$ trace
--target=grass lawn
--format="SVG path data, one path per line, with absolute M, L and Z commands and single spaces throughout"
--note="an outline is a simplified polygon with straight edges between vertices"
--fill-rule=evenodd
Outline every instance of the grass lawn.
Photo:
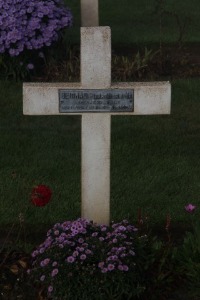
M 200 78 L 172 79 L 172 109 L 170 115 L 160 116 L 112 116 L 111 171 L 111 220 L 117 222 L 127 218 L 132 224 L 137 224 L 138 212 L 142 210 L 142 218 L 149 221 L 149 226 L 162 237 L 169 238 L 165 229 L 167 216 L 171 218 L 172 240 L 168 239 L 164 247 L 155 241 L 152 249 L 153 257 L 148 248 L 149 270 L 144 272 L 145 281 L 153 284 L 146 292 L 148 300 L 150 294 L 155 300 L 158 294 L 163 296 L 169 287 L 173 299 L 196 300 L 194 287 L 199 289 L 199 233 L 180 247 L 185 229 L 191 226 L 189 214 L 185 212 L 184 206 L 190 203 L 197 205 L 196 217 L 200 218 L 200 162 L 199 158 L 200 148 Z M 56 223 L 79 218 L 81 213 L 81 118 L 77 116 L 22 116 L 22 83 L 15 83 L 11 81 L 0 81 L 0 229 L 0 293 L 3 300 L 11 299 L 9 295 L 22 299 L 36 299 L 32 287 L 26 287 L 23 272 L 19 271 L 19 262 L 25 273 L 30 261 L 29 253 L 45 238 L 46 231 Z M 163 0 L 165 14 L 161 17 L 155 13 L 156 3 L 160 0 L 99 0 L 100 16 L 100 25 L 112 27 L 112 49 L 121 48 L 121 52 L 146 46 L 150 49 L 155 45 L 159 47 L 160 41 L 175 50 L 180 32 L 186 20 L 186 30 L 183 30 L 183 39 L 192 49 L 193 45 L 199 46 L 200 40 L 200 0 Z M 74 16 L 74 26 L 66 31 L 64 42 L 66 47 L 80 44 L 80 0 L 64 0 L 71 9 Z M 50 203 L 44 207 L 36 207 L 31 204 L 30 198 L 33 187 L 39 184 L 49 185 L 53 193 Z M 28 294 L 30 289 L 32 298 L 22 295 L 23 288 Z M 18 252 L 4 252 L 8 248 L 16 248 Z M 171 240 L 174 247 L 173 260 L 170 253 L 171 248 Z M 8 240 L 4 240 L 10 229 L 13 229 Z M 176 254 L 176 246 L 181 253 L 178 261 Z M 10 275 L 15 276 L 15 282 L 12 286 Z M 181 65 L 182 59 L 180 57 L 181 73 L 187 63 Z M 16 290 L 17 285 L 22 284 L 22 289 Z M 91 286 L 90 278 L 85 276 Z M 178 268 L 173 266 L 179 261 Z M 59 56 L 59 51 L 55 51 L 55 55 Z M 142 256 L 143 250 L 138 252 Z M 145 254 L 142 265 L 146 259 Z
M 149 216 L 152 223 L 159 223 L 164 225 L 166 214 L 170 213 L 174 222 L 184 223 L 188 220 L 183 208 L 186 203 L 191 202 L 199 203 L 200 186 L 199 181 L 200 170 L 199 166 L 200 132 L 199 128 L 200 102 L 199 79 L 187 80 L 177 80 L 172 82 L 172 114 L 167 116 L 112 117 L 111 182 L 111 219 L 116 221 L 125 218 L 136 219 L 138 207 L 144 209 L 144 214 Z M 1 218 L 0 223 L 1 227 L 18 221 L 20 212 L 24 214 L 26 224 L 33 226 L 33 224 L 52 224 L 60 220 L 73 219 L 80 216 L 80 132 L 81 122 L 80 117 L 50 116 L 30 117 L 22 115 L 22 88 L 21 83 L 2 82 L 0 84 L 1 93 L 0 98 L 0 131 L 1 135 L 0 152 L 1 165 L 0 172 L 0 191 L 1 195 L 0 210 Z M 113 46 L 122 46 L 124 50 L 127 46 L 160 43 L 160 17 L 155 14 L 155 0 L 123 0 L 123 6 L 121 0 L 100 0 L 100 25 L 111 25 Z M 192 0 L 178 1 L 166 0 L 166 10 L 175 12 L 183 23 L 187 16 L 191 19 L 185 39 L 188 43 L 200 42 L 199 33 L 200 17 L 199 19 L 200 4 L 199 0 Z M 32 207 L 29 202 L 32 187 L 37 184 L 47 184 L 53 189 L 53 198 L 51 203 L 43 208 Z M 71 8 L 74 16 L 74 26 L 66 32 L 66 44 L 79 44 L 80 18 L 80 1 L 75 0 L 65 1 Z M 165 14 L 162 19 L 162 42 L 173 44 L 177 41 L 178 28 L 174 17 L 170 14 Z
M 164 227 L 166 214 L 170 214 L 172 218 L 172 223 L 186 223 L 190 220 L 184 211 L 184 205 L 190 202 L 200 205 L 200 163 L 199 159 L 200 139 L 200 100 L 199 79 L 186 80 L 179 80 L 172 82 L 172 113 L 168 116 L 149 116 L 121 117 L 117 116 L 112 118 L 111 180 L 111 219 L 116 221 L 127 218 L 134 222 L 137 218 L 138 208 L 142 208 L 152 224 L 157 223 Z M 50 116 L 31 117 L 22 115 L 22 100 L 21 83 L 0 82 L 1 97 L 0 106 L 0 134 L 1 138 L 0 149 L 1 166 L 0 173 L 0 212 L 1 218 L 0 225 L 5 228 L 17 220 L 20 213 L 24 214 L 26 224 L 31 227 L 39 224 L 48 226 L 56 222 L 80 217 L 80 130 L 81 122 L 80 117 Z M 33 207 L 29 202 L 31 190 L 35 184 L 45 184 L 50 186 L 53 192 L 52 202 L 42 208 Z
M 129 47 L 133 45 L 141 46 L 158 43 L 161 39 L 163 43 L 176 43 L 181 29 L 187 21 L 185 29 L 183 32 L 183 40 L 189 43 L 193 43 L 200 42 L 199 30 L 200 26 L 200 4 L 199 0 L 175 0 L 165 0 L 164 10 L 170 12 L 169 14 L 164 14 L 161 20 L 158 14 L 155 13 L 156 7 L 156 0 L 123 0 L 123 4 L 121 0 L 99 0 L 99 6 L 100 26 L 110 26 L 112 31 L 112 42 L 113 46 L 127 46 Z M 79 44 L 80 34 L 79 36 L 80 26 L 80 1 L 74 0 L 65 0 L 66 5 L 70 7 L 74 17 L 74 27 L 68 30 L 66 36 L 67 44 Z M 181 25 L 178 25 L 177 18 L 179 19 Z M 173 15 L 175 12 L 176 16 Z

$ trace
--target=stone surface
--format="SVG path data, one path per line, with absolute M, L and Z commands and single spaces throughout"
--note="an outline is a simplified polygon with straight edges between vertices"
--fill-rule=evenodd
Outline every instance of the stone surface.
M 164 114 L 170 114 L 171 106 L 171 86 L 169 82 L 148 82 L 142 83 L 138 82 L 134 83 L 130 82 L 128 83 L 116 83 L 112 84 L 110 88 L 117 89 L 134 89 L 134 112 L 112 112 L 108 114 L 115 115 L 141 115 Z M 59 115 L 59 94 L 58 89 L 80 89 L 82 88 L 81 84 L 77 83 L 23 83 L 23 113 L 26 115 Z M 85 113 L 70 113 L 73 115 L 81 115 Z M 62 113 L 62 115 L 66 114 L 69 115 L 69 113 Z
M 99 25 L 99 21 L 98 4 L 98 0 L 81 0 L 81 23 L 82 27 L 94 27 Z
M 98 89 L 105 88 L 103 89 L 110 88 L 111 82 L 111 32 L 109 27 L 92 27 L 88 28 L 81 28 L 81 82 L 82 88 Z
M 111 116 L 108 114 L 100 114 L 83 114 L 82 117 L 82 174 L 82 182 L 82 217 L 93 220 L 100 224 L 109 224 L 110 218 L 110 140 Z

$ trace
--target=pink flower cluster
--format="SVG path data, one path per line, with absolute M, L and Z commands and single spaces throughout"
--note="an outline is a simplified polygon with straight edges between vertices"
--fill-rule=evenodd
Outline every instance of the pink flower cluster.
M 101 273 L 101 274 L 113 272 L 127 272 L 133 270 L 135 267 L 135 256 L 134 241 L 137 230 L 133 225 L 130 225 L 128 221 L 124 220 L 119 223 L 114 223 L 110 226 L 101 225 L 97 225 L 85 219 L 78 219 L 72 222 L 68 221 L 55 224 L 53 228 L 48 231 L 46 240 L 38 248 L 33 251 L 32 256 L 33 259 L 32 266 L 30 273 L 32 275 L 38 274 L 39 281 L 45 281 L 50 288 L 47 290 L 54 290 L 54 282 L 56 279 L 58 273 L 67 272 L 66 276 L 71 277 L 81 273 L 85 275 L 89 274 L 89 275 Z M 37 272 L 39 268 L 40 273 Z
M 192 213 L 196 210 L 196 206 L 190 203 L 191 204 L 189 204 L 185 206 L 185 210 L 190 213 Z

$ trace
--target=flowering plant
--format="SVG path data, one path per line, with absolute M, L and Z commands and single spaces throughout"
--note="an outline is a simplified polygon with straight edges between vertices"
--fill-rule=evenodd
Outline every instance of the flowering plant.
M 35 187 L 34 187 L 31 194 L 31 202 L 36 206 L 45 206 L 50 200 L 52 195 L 52 191 L 51 190 L 48 186 L 44 185 L 39 185 Z
M 189 204 L 185 206 L 185 210 L 189 213 L 193 213 L 196 209 L 196 206 L 190 203 Z
M 64 6 L 63 0 L 30 0 L 6 0 L 8 1 L 0 0 L 0 75 L 2 78 L 20 80 L 29 79 L 31 76 L 36 74 L 36 70 L 41 73 L 46 60 L 44 54 L 45 51 L 47 55 L 53 43 L 60 41 L 61 34 L 64 28 L 66 28 L 72 25 L 72 15 L 70 10 Z
M 52 1 L 36 0 L 31 1 L 29 0 L 0 0 L 0 53 L 8 52 L 10 56 L 17 56 L 26 49 L 30 50 L 43 48 L 45 46 L 49 46 L 58 39 L 58 34 L 60 30 L 71 25 L 72 23 L 72 16 L 70 11 L 68 8 L 64 8 L 62 0 L 50 0 Z
M 140 289 L 136 286 L 134 287 L 135 261 L 137 245 L 136 238 L 137 229 L 125 220 L 120 223 L 116 223 L 109 227 L 104 225 L 96 225 L 89 221 L 82 219 L 76 219 L 78 220 L 55 224 L 53 228 L 48 231 L 46 240 L 36 249 L 32 252 L 32 268 L 28 271 L 34 280 L 46 287 L 47 293 L 55 299 L 84 299 L 82 290 L 79 298 L 77 289 L 81 285 L 87 284 L 87 289 L 84 291 L 87 292 L 86 299 L 89 299 L 90 291 L 93 299 L 98 289 L 98 294 L 95 299 L 103 299 L 106 287 L 115 285 L 115 294 L 119 289 L 119 293 L 122 294 L 125 286 L 129 286 L 128 294 L 138 294 Z M 131 284 L 127 285 L 130 275 L 131 273 Z M 76 289 L 73 288 L 76 283 Z
M 194 297 L 199 296 L 200 292 L 200 283 L 199 279 L 200 275 L 200 225 L 199 218 L 196 213 L 198 209 L 196 205 L 189 203 L 185 208 L 186 212 L 190 214 L 191 220 L 192 225 L 191 230 L 186 232 L 183 241 L 182 245 L 178 247 L 175 256 L 176 260 L 176 264 L 180 275 L 185 277 L 183 278 L 187 281 L 187 285 L 190 292 Z

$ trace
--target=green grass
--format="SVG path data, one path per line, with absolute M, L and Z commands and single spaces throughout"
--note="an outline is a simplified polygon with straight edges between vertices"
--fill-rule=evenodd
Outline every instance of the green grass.
M 136 220 L 138 208 L 141 207 L 152 223 L 159 223 L 164 225 L 166 214 L 171 213 L 173 223 L 188 222 L 188 217 L 184 211 L 184 205 L 190 202 L 200 205 L 200 162 L 199 158 L 200 142 L 200 98 L 199 79 L 172 81 L 172 113 L 168 116 L 146 116 L 122 117 L 116 116 L 112 118 L 111 180 L 111 219 L 116 221 L 125 218 Z M 79 117 L 51 116 L 30 117 L 22 115 L 22 97 L 21 84 L 5 82 L 0 82 L 1 93 L 0 98 L 0 188 L 0 227 L 8 228 L 7 225 L 17 221 L 20 213 L 24 214 L 26 224 L 34 229 L 41 224 L 52 224 L 56 222 L 80 217 L 80 131 L 81 121 Z M 40 208 L 35 207 L 30 204 L 30 197 L 31 189 L 36 184 L 45 184 L 50 186 L 53 192 L 52 201 L 46 207 Z
M 158 14 L 155 14 L 155 7 L 156 0 L 123 0 L 123 4 L 121 0 L 99 0 L 99 6 L 100 26 L 110 26 L 112 31 L 112 42 L 113 46 L 119 46 L 146 45 L 146 46 L 159 43 L 161 38 L 163 43 L 176 43 L 179 36 L 179 27 L 177 24 L 176 18 L 170 14 L 162 17 L 162 32 L 160 32 L 160 18 Z M 181 24 L 183 25 L 187 16 L 190 20 L 184 32 L 184 41 L 190 43 L 200 42 L 199 28 L 200 28 L 200 0 L 165 0 L 166 5 L 165 10 L 175 13 L 180 17 Z M 80 30 L 80 1 L 74 0 L 69 1 L 65 0 L 66 5 L 71 8 L 74 18 L 74 26 L 66 32 L 66 43 L 79 44 L 80 36 L 79 32 Z
M 199 160 L 200 138 L 200 92 L 199 87 L 200 80 L 182 80 L 173 82 L 172 97 L 172 114 L 167 116 L 112 117 L 111 182 L 111 218 L 116 221 L 125 218 L 136 219 L 139 206 L 148 215 L 152 223 L 164 223 L 166 214 L 170 213 L 174 222 L 182 223 L 188 220 L 183 208 L 186 203 L 191 202 L 198 204 L 200 200 L 200 164 Z M 26 224 L 34 229 L 41 224 L 52 224 L 60 220 L 73 219 L 80 216 L 80 155 L 81 151 L 80 138 L 80 132 L 81 122 L 80 117 L 49 116 L 34 117 L 22 116 L 22 91 L 21 84 L 1 81 L 0 86 L 0 196 L 0 227 L 7 229 L 6 225 L 17 222 L 20 213 L 24 214 Z M 174 18 L 169 15 L 162 18 L 162 36 L 160 32 L 160 20 L 158 15 L 154 14 L 155 8 L 155 0 L 123 0 L 123 5 L 121 0 L 99 0 L 100 26 L 110 26 L 112 31 L 112 48 L 121 46 L 126 51 L 126 47 L 158 44 L 162 38 L 163 43 L 175 44 L 178 37 L 178 28 Z M 185 42 L 190 43 L 200 42 L 199 30 L 200 26 L 200 0 L 166 0 L 166 9 L 177 13 L 183 22 L 186 16 L 191 17 L 191 22 L 186 31 Z M 32 187 L 37 184 L 47 184 L 53 189 L 53 198 L 50 204 L 42 208 L 33 207 L 30 203 L 30 195 Z M 74 26 L 67 30 L 65 37 L 66 45 L 80 44 L 80 0 L 64 1 L 71 8 L 74 16 Z

